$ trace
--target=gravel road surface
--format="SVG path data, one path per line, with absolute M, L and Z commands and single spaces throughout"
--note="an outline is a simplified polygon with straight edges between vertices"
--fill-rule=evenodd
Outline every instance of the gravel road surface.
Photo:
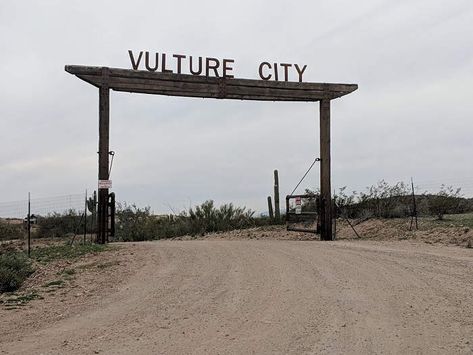
M 105 293 L 102 299 L 93 299 L 73 314 L 61 319 L 5 337 L 0 334 L 0 354 L 205 354 L 437 354 L 471 354 L 473 350 L 473 251 L 468 249 L 401 242 L 338 241 L 334 242 L 264 240 L 194 240 L 148 242 L 124 245 L 138 262 L 127 264 L 126 277 L 117 279 L 117 287 Z M 2 320 L 2 328 L 15 325 L 20 315 L 10 314 Z

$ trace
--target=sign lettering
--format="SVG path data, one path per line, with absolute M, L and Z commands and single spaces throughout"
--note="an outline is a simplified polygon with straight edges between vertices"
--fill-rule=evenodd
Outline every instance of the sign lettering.
M 147 51 L 136 53 L 129 49 L 128 52 L 133 70 L 146 70 L 152 72 L 173 73 L 182 74 L 187 73 L 193 75 L 202 75 L 210 77 L 234 78 L 233 72 L 234 68 L 235 60 L 226 58 L 221 59 L 210 57 L 196 57 L 188 55 L 178 54 L 167 55 L 166 53 L 160 53 L 156 52 L 153 54 Z M 265 61 L 259 64 L 258 71 L 259 76 L 262 80 L 285 81 L 290 81 L 290 78 L 296 78 L 298 82 L 302 82 L 304 73 L 308 65 L 303 65 L 287 63 L 270 63 Z

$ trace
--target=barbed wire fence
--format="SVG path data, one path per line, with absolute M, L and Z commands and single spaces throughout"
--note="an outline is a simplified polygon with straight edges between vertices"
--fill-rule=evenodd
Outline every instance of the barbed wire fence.
M 28 239 L 28 245 L 31 235 L 35 238 L 64 236 L 65 235 L 70 237 L 70 241 L 72 244 L 78 235 L 83 236 L 84 243 L 88 239 L 93 240 L 95 231 L 95 213 L 90 212 L 90 200 L 88 206 L 87 201 L 89 197 L 86 192 L 84 193 L 73 194 L 54 196 L 41 197 L 35 198 L 33 193 L 30 198 L 26 197 L 25 199 L 5 202 L 0 202 L 0 221 L 5 227 L 0 230 L 0 240 L 13 239 Z
M 442 185 L 447 186 L 451 186 L 454 188 L 461 188 L 460 193 L 462 197 L 469 198 L 473 198 L 473 177 L 469 180 L 454 180 L 454 179 L 446 181 L 435 180 L 433 181 L 421 181 L 415 184 L 416 189 L 418 194 L 427 193 L 433 194 L 438 193 Z
M 461 177 L 457 178 L 439 178 L 428 180 L 402 179 L 389 183 L 383 180 L 375 184 L 356 191 L 351 191 L 342 187 L 334 190 L 335 201 L 343 207 L 338 207 L 340 217 L 345 218 L 352 217 L 356 225 L 372 218 L 405 218 L 410 230 L 418 229 L 417 217 L 439 218 L 429 205 L 436 201 L 436 197 L 445 198 L 442 203 L 446 204 L 445 201 L 452 198 L 463 202 L 455 207 L 448 208 L 446 214 L 455 213 L 465 213 L 473 211 L 473 177 Z
M 83 192 L 82 194 L 74 194 L 58 196 L 35 198 L 34 197 L 30 199 L 31 209 L 31 214 L 38 216 L 46 216 L 54 214 L 62 214 L 72 210 L 75 211 L 80 211 L 84 209 L 85 196 Z M 27 217 L 28 211 L 28 197 L 23 200 L 5 202 L 0 202 L 0 218 L 7 219 L 22 219 Z

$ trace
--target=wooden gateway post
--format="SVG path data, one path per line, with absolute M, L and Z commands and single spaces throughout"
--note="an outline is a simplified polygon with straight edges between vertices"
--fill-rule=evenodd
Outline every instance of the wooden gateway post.
M 98 153 L 99 157 L 98 178 L 99 182 L 109 180 L 109 112 L 109 99 L 110 95 L 109 82 L 109 69 L 105 67 L 102 70 L 101 84 L 99 90 L 99 149 Z M 108 242 L 108 199 L 109 189 L 99 185 L 98 190 L 98 205 L 97 212 L 98 216 L 97 231 L 97 242 L 101 244 Z
M 285 101 L 320 102 L 320 149 L 321 169 L 320 176 L 321 206 L 321 240 L 333 240 L 332 225 L 331 168 L 330 153 L 330 100 L 349 94 L 359 87 L 355 84 L 312 83 L 281 81 L 262 80 L 238 79 L 231 76 L 217 77 L 184 74 L 167 71 L 162 72 L 101 67 L 80 66 L 66 65 L 65 70 L 99 89 L 99 169 L 98 228 L 97 243 L 106 243 L 108 239 L 109 213 L 108 214 L 109 150 L 109 95 L 110 89 L 118 91 L 175 96 L 226 99 L 271 101 Z
M 321 240 L 333 240 L 332 229 L 332 209 L 331 186 L 331 161 L 330 138 L 330 100 L 326 99 L 322 99 L 320 102 L 320 119 L 319 117 L 320 125 L 320 197 L 321 209 L 320 213 L 321 231 Z

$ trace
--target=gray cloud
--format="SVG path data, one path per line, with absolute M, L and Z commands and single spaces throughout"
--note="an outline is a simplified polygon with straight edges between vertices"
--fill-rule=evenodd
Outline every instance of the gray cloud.
M 171 2 L 73 1 L 2 1 L 0 8 L 0 183 L 1 201 L 23 199 L 28 190 L 37 196 L 77 193 L 96 185 L 98 102 L 97 89 L 66 73 L 64 64 L 102 65 L 129 68 L 127 49 L 234 58 L 236 76 L 257 78 L 257 64 L 263 60 L 307 64 L 305 81 L 359 83 L 359 91 L 332 103 L 333 176 L 335 187 L 347 185 L 351 189 L 360 189 L 382 178 L 392 181 L 414 177 L 420 181 L 467 181 L 473 174 L 470 160 L 473 104 L 470 97 L 473 74 L 473 6 L 470 1 L 367 1 L 361 2 L 346 1 L 300 1 L 294 4 L 283 1 L 175 1 Z M 117 152 L 112 175 L 118 199 L 150 206 L 158 212 L 168 211 L 170 206 L 177 209 L 212 198 L 219 202 L 234 202 L 260 210 L 265 210 L 265 197 L 272 191 L 272 169 L 279 168 L 283 194 L 290 192 L 318 152 L 318 104 L 245 102 L 192 99 L 111 93 L 111 148 Z M 318 172 L 313 172 L 308 179 L 307 186 L 318 187 Z M 465 192 L 473 193 L 473 187 L 467 183 Z

